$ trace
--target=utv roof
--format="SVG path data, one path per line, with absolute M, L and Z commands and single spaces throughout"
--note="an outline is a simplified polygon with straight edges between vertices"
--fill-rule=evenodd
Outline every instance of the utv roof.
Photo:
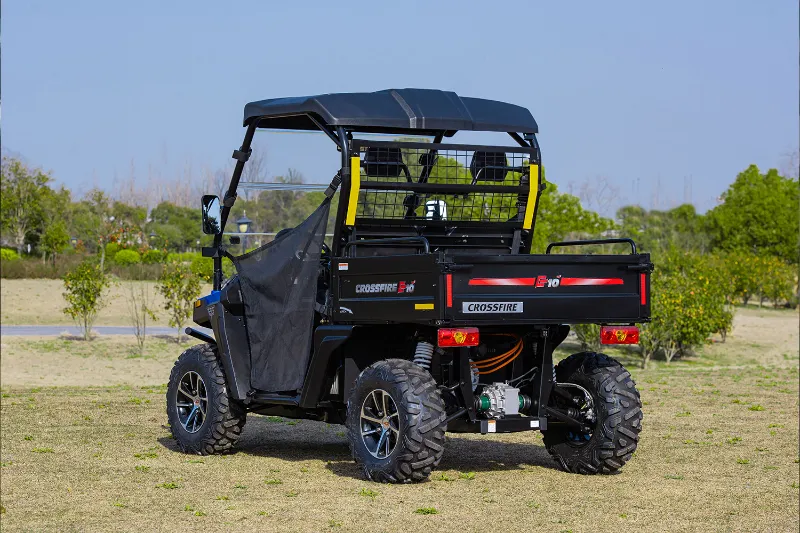
M 368 93 L 340 93 L 309 96 L 270 99 L 248 103 L 244 110 L 244 126 L 257 119 L 259 128 L 291 129 L 296 130 L 320 130 L 319 124 L 330 127 L 342 126 L 355 131 L 374 132 L 453 133 L 460 130 L 538 133 L 538 127 L 530 111 L 520 106 L 502 102 L 477 98 L 461 97 L 454 92 L 428 89 L 391 89 Z

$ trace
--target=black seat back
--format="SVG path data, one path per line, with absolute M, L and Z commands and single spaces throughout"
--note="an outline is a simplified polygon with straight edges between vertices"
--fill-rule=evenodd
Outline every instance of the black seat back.
M 508 165 L 505 152 L 497 152 L 475 151 L 470 164 L 470 171 L 473 178 L 473 183 L 477 181 L 491 181 L 500 182 L 504 181 L 508 171 Z

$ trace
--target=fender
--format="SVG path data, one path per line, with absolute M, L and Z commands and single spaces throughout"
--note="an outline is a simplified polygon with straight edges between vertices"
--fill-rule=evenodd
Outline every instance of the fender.
M 329 375 L 327 371 L 331 356 L 352 334 L 355 326 L 351 325 L 323 325 L 315 329 L 313 343 L 313 354 L 305 378 L 300 401 L 300 407 L 307 408 L 316 408 L 325 380 Z
M 201 305 L 195 308 L 195 322 L 199 314 L 205 315 L 210 326 L 213 330 L 216 341 L 218 354 L 225 373 L 230 396 L 238 400 L 245 400 L 250 389 L 250 352 L 238 277 L 234 277 L 219 291 L 214 291 L 208 296 L 200 299 Z

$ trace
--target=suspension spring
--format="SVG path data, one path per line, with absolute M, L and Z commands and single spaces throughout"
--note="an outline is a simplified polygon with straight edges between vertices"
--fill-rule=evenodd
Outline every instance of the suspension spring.
M 423 341 L 419 341 L 416 346 L 415 355 L 414 353 L 413 363 L 429 371 L 431 365 L 434 349 L 433 344 Z

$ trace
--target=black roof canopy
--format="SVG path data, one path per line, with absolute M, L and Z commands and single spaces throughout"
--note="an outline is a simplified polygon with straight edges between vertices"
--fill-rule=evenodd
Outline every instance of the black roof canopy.
M 278 98 L 247 103 L 244 110 L 244 124 L 248 125 L 256 119 L 260 128 L 315 130 L 320 129 L 309 116 L 330 127 L 342 126 L 352 130 L 368 132 L 388 132 L 407 131 L 415 133 L 453 132 L 461 130 L 527 133 L 538 133 L 538 127 L 530 111 L 520 106 L 492 100 L 458 96 L 455 92 L 427 89 L 391 89 L 368 93 L 339 93 L 300 97 Z

